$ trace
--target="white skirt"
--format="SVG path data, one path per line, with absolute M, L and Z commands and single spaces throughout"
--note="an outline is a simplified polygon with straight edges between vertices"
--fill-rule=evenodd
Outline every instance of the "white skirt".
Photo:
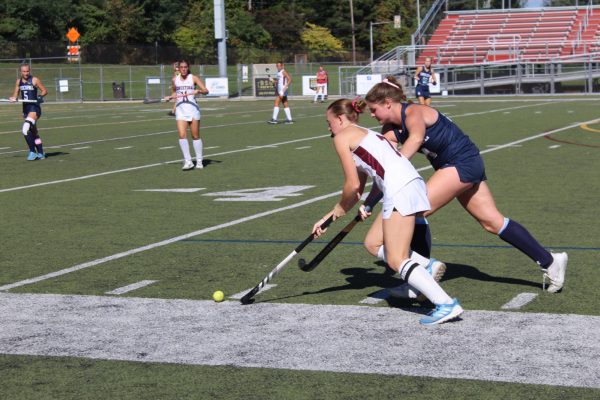
M 200 120 L 201 115 L 200 114 L 200 110 L 197 104 L 191 103 L 182 102 L 177 105 L 175 113 L 176 120 L 190 121 L 195 120 Z
M 413 180 L 409 182 L 397 192 L 389 196 L 385 194 L 383 202 L 383 219 L 390 219 L 390 218 L 395 208 L 401 215 L 406 216 L 430 210 L 431 207 L 427 197 L 426 186 L 424 181 L 421 177 Z

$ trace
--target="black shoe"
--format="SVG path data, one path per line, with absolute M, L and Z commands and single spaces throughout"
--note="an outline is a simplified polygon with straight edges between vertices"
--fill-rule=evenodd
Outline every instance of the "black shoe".
M 287 120 L 283 123 L 288 124 L 292 124 L 295 122 L 292 120 Z
M 175 116 L 175 113 L 172 111 L 170 111 L 166 114 L 169 116 Z
M 270 123 L 268 124 L 278 124 L 278 121 L 276 120 L 272 119 L 266 122 Z

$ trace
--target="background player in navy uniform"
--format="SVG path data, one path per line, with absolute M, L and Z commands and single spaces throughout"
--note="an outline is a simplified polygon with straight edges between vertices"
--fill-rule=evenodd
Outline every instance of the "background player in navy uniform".
M 279 113 L 279 107 L 280 103 L 283 103 L 286 119 L 285 124 L 293 124 L 291 113 L 288 102 L 288 90 L 292 80 L 290 75 L 285 71 L 283 62 L 278 62 L 276 66 L 278 70 L 276 82 L 274 82 L 276 86 L 276 97 L 273 110 L 272 119 L 267 122 L 271 124 L 278 124 L 277 118 Z
M 23 117 L 25 120 L 22 127 L 22 131 L 29 148 L 29 152 L 27 160 L 31 161 L 45 158 L 42 143 L 36 124 L 42 113 L 40 104 L 43 102 L 43 97 L 48 93 L 42 82 L 36 77 L 30 75 L 30 65 L 23 64 L 20 68 L 21 77 L 16 82 L 13 94 L 9 99 L 12 102 L 16 102 L 19 92 L 22 100 L 35 100 L 35 103 L 23 103 Z
M 431 97 L 429 89 L 429 84 L 430 80 L 435 86 L 437 84 L 434 72 L 431 66 L 431 58 L 427 57 L 425 60 L 424 66 L 421 66 L 416 69 L 414 77 L 416 81 L 416 96 L 420 104 L 429 105 L 431 104 Z
M 544 274 L 544 281 L 547 277 L 551 283 L 546 290 L 554 294 L 563 288 L 568 258 L 567 253 L 550 253 L 521 225 L 515 221 L 503 216 L 497 208 L 490 189 L 487 184 L 483 160 L 477 147 L 461 129 L 444 115 L 431 107 L 408 103 L 400 85 L 393 77 L 388 77 L 373 87 L 365 97 L 366 102 L 372 116 L 385 126 L 381 131 L 391 143 L 402 144 L 400 152 L 410 160 L 417 151 L 425 154 L 436 171 L 427 182 L 427 195 L 432 208 L 424 213 L 425 217 L 432 214 L 455 198 L 480 224 L 485 230 L 496 235 L 528 256 L 540 266 Z M 377 255 L 377 250 L 383 243 L 382 224 L 378 217 L 365 238 L 365 245 L 372 254 Z

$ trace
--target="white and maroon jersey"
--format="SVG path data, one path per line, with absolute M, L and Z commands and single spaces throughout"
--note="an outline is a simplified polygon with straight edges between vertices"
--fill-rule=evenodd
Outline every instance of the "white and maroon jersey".
M 396 147 L 383 136 L 371 130 L 367 130 L 367 134 L 362 140 L 359 145 L 353 152 L 353 157 L 357 168 L 370 176 L 384 194 L 384 200 L 393 196 L 403 188 L 406 184 L 415 179 L 422 179 L 419 174 L 409 160 L 400 154 Z
M 186 78 L 182 79 L 181 75 L 177 75 L 175 78 L 175 91 L 177 96 L 184 95 L 188 95 L 176 98 L 177 105 L 182 102 L 186 102 L 190 103 L 197 104 L 194 96 L 195 86 L 192 74 L 188 74 Z
M 284 86 L 288 86 L 288 81 L 286 75 L 284 74 L 285 70 L 283 69 L 277 72 L 277 92 L 280 93 L 284 93 L 288 89 L 284 90 Z

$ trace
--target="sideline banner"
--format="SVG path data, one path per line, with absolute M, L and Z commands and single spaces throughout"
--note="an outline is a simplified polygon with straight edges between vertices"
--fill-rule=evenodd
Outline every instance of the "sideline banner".
M 316 75 L 309 75 L 307 76 L 302 76 L 302 95 L 307 96 L 314 96 L 316 93 Z M 324 93 L 326 97 L 328 93 L 328 84 L 327 84 L 324 89 Z
M 356 75 L 356 95 L 364 95 L 376 84 L 382 81 L 382 74 L 373 74 L 371 75 Z
M 228 78 L 206 78 L 205 80 L 206 86 L 210 93 L 206 96 L 229 97 L 228 82 Z

